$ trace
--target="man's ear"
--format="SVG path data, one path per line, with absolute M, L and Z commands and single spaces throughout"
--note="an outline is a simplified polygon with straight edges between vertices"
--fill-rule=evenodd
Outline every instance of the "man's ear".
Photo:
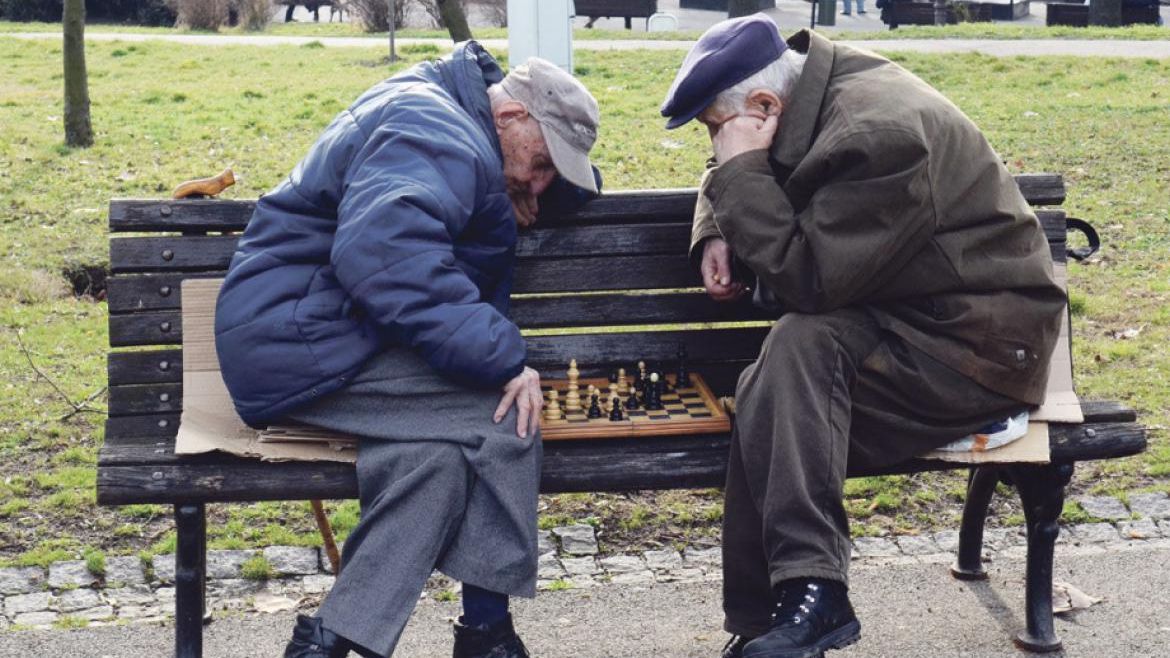
M 782 109 L 782 103 L 776 93 L 771 90 L 764 88 L 760 88 L 750 91 L 746 100 L 746 108 L 749 112 L 759 112 L 767 116 L 775 116 L 780 114 Z
M 493 107 L 492 111 L 495 124 L 498 129 L 503 129 L 515 121 L 522 120 L 528 115 L 527 107 L 521 102 L 516 100 L 507 100 Z

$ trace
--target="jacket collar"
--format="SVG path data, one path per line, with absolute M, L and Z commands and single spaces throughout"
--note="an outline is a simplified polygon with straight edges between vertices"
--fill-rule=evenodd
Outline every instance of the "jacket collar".
M 464 110 L 478 122 L 498 154 L 502 157 L 502 151 L 492 115 L 487 88 L 503 80 L 503 72 L 496 60 L 476 41 L 470 40 L 457 44 L 450 55 L 437 62 L 436 66 L 440 72 L 445 86 Z
M 833 67 L 835 54 L 833 42 L 811 30 L 802 30 L 787 40 L 790 47 L 799 52 L 808 53 L 801 75 L 781 116 L 781 129 L 770 150 L 771 158 L 789 171 L 794 170 L 811 148 L 829 79 Z

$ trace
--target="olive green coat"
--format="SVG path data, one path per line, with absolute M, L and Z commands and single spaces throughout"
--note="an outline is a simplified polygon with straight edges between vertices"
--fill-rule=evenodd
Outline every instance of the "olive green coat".
M 1006 168 L 976 126 L 953 104 L 917 77 L 880 56 L 834 43 L 804 30 L 788 40 L 791 47 L 808 54 L 804 69 L 780 118 L 779 130 L 770 150 L 750 151 L 706 172 L 694 221 L 692 255 L 706 238 L 721 236 L 786 310 L 814 314 L 852 306 L 866 307 L 881 325 L 914 346 L 993 391 L 1035 405 L 1043 401 L 1049 361 L 1057 336 L 1065 295 L 1055 283 L 1045 234 Z

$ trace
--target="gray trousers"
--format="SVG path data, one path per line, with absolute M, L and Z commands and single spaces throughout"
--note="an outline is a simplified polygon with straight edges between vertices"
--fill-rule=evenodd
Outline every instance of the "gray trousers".
M 408 350 L 393 349 L 376 356 L 348 387 L 293 413 L 289 419 L 362 436 L 356 461 L 362 519 L 345 540 L 340 577 L 318 612 L 326 628 L 383 656 L 391 654 L 431 572 L 436 569 L 456 580 L 513 596 L 534 596 L 537 559 L 536 518 L 541 456 L 540 436 L 517 437 L 515 408 L 497 426 L 491 418 L 503 392 L 496 390 L 473 390 L 459 386 L 438 375 L 421 358 Z
M 881 466 L 896 463 L 945 444 L 1022 410 L 1028 405 L 990 391 L 883 330 L 864 310 L 851 308 L 820 315 L 784 314 L 766 339 L 756 362 L 743 371 L 736 390 L 737 409 L 725 493 L 723 552 L 725 629 L 734 634 L 752 637 L 768 631 L 774 606 L 773 586 L 786 578 L 815 577 L 846 582 L 850 553 L 849 528 L 842 498 L 847 466 Z

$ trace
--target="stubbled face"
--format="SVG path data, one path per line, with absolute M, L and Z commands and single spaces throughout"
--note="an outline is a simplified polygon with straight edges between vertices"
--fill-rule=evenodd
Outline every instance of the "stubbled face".
M 699 114 L 696 119 L 707 127 L 710 139 L 714 138 L 722 124 L 735 117 L 738 113 L 725 111 L 716 103 L 712 103 Z
M 538 209 L 537 197 L 546 190 L 553 181 L 557 173 L 538 122 L 525 111 L 513 112 L 496 116 L 496 124 L 503 156 L 503 171 L 506 182 L 508 195 L 512 202 L 518 224 L 524 228 L 535 222 Z M 516 102 L 507 105 L 521 105 Z

